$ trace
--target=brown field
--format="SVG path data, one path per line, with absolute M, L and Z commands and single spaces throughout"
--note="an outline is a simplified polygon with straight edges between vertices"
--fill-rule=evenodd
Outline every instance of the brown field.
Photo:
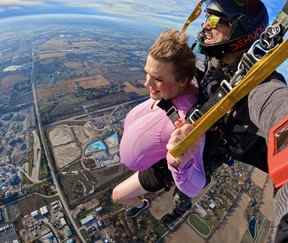
M 105 79 L 102 75 L 93 75 L 95 76 L 90 76 L 83 78 L 72 79 L 70 80 L 66 80 L 60 83 L 55 84 L 52 86 L 47 87 L 47 86 L 39 88 L 38 91 L 38 97 L 42 97 L 40 98 L 42 99 L 48 98 L 58 93 L 72 94 L 75 86 L 76 82 L 80 82 L 81 87 L 86 88 L 84 89 L 91 88 L 102 88 L 108 85 L 109 85 L 109 81 Z
M 84 126 L 73 126 L 73 131 L 77 139 L 80 143 L 80 144 L 84 146 L 88 141 L 97 137 L 101 136 L 101 132 L 98 131 L 88 127 Z
M 22 80 L 26 80 L 29 78 L 23 74 L 25 73 L 18 72 L 14 72 L 12 73 L 7 75 L 3 78 L 0 81 L 0 89 L 4 94 L 8 94 L 9 92 L 12 88 L 15 83 L 16 82 Z
M 102 73 L 102 69 L 100 68 L 102 68 L 101 64 L 95 63 L 93 62 L 83 61 L 83 65 L 87 70 L 87 68 L 94 69 L 95 69 L 95 72 L 100 73 Z
M 82 48 L 88 47 L 92 47 L 97 45 L 97 42 L 94 40 L 85 39 L 75 42 L 77 41 L 71 42 L 73 43 L 68 43 L 67 40 L 60 38 L 53 38 L 42 44 L 40 48 L 43 50 L 55 50 L 55 49 L 59 50 L 67 48 L 79 47 Z
M 89 140 L 99 136 L 101 136 L 101 134 L 94 130 L 88 128 L 84 126 L 70 125 L 60 125 L 50 129 L 48 133 L 49 141 L 53 148 L 53 152 L 57 168 L 62 168 L 74 161 L 80 159 L 82 152 L 83 147 Z
M 159 196 L 154 199 L 150 208 L 150 211 L 153 216 L 154 217 L 159 220 L 160 220 L 161 217 L 169 211 L 172 211 L 174 206 L 173 203 L 173 195 L 174 189 L 175 188 L 171 189 L 167 192 L 163 192 L 159 194 Z
M 74 62 L 70 61 L 72 62 L 65 62 L 64 65 L 68 68 L 75 69 L 79 69 L 84 68 L 84 67 L 83 63 L 79 62 Z
M 45 50 L 46 49 L 62 49 L 66 47 L 67 47 L 67 42 L 63 39 L 50 39 L 40 46 L 40 48 Z
M 206 241 L 198 234 L 184 221 L 177 229 L 175 232 L 172 232 L 165 237 L 165 243 L 180 243 L 185 242 L 190 243 L 203 243 Z M 173 197 L 174 187 L 167 192 L 163 192 L 159 194 L 159 196 L 154 199 L 151 206 L 150 211 L 153 216 L 154 217 L 159 220 L 162 216 L 168 212 L 172 212 L 173 208 L 174 208 Z M 207 191 L 209 187 L 203 191 L 203 193 L 207 192 Z M 198 196 L 201 197 L 202 193 Z M 198 201 L 197 200 L 196 197 L 194 200 Z
M 268 220 L 273 221 L 273 189 L 273 185 L 271 181 L 272 180 L 268 180 L 268 181 L 265 188 L 263 192 L 263 205 L 261 205 L 260 210 L 262 213 Z
M 234 243 L 240 242 L 243 236 L 247 229 L 247 221 L 244 214 L 244 211 L 247 207 L 250 199 L 248 195 L 247 194 L 243 194 L 241 199 L 238 204 L 238 206 L 235 210 L 233 214 L 229 217 L 225 225 L 222 225 L 222 227 L 214 233 L 212 237 L 209 241 L 209 242 L 214 243 L 224 242 L 231 243 L 236 242 Z
M 18 206 L 22 215 L 30 214 L 31 212 L 40 208 L 41 207 L 49 205 L 50 202 L 54 201 L 59 198 L 57 196 L 49 198 L 44 198 L 39 195 L 35 194 L 31 194 L 33 195 L 30 195 L 24 199 L 19 201 L 18 204 Z
M 168 235 L 165 239 L 165 243 L 202 243 L 207 242 L 201 238 L 195 231 L 193 231 L 189 225 L 185 223 L 183 223 L 177 230 L 175 233 L 172 233 Z M 225 240 L 217 242 L 219 243 L 221 242 L 226 243 L 226 241 Z
M 229 243 L 234 243 L 241 242 L 242 238 L 245 233 L 247 229 L 247 221 L 244 212 L 248 205 L 250 198 L 247 194 L 243 194 L 238 204 L 238 206 L 233 213 L 228 219 L 212 236 L 208 241 L 199 236 L 188 224 L 184 223 L 174 232 L 172 232 L 166 236 L 165 241 L 167 243 L 178 243 L 182 242 L 193 243 L 205 243 L 203 242 L 216 243 L 222 242 Z M 272 211 L 271 198 L 272 186 L 269 181 L 264 189 L 264 203 L 261 208 L 261 212 L 270 220 L 270 217 L 272 217 Z M 161 198 L 158 203 L 157 200 L 153 201 L 151 211 L 152 215 L 158 218 L 163 215 L 162 209 L 163 208 L 159 209 L 160 204 L 164 205 L 164 211 L 170 208 L 166 205 L 171 199 L 166 193 L 161 195 Z
M 79 81 L 81 85 L 81 87 L 86 88 L 84 89 L 91 88 L 95 88 L 107 86 L 109 85 L 109 81 L 105 79 L 102 75 L 94 75 L 96 76 L 91 76 L 83 78 L 82 78 L 76 80 Z
M 73 142 L 75 143 L 70 143 L 66 145 L 63 145 L 56 147 L 53 148 L 53 153 L 55 161 L 56 166 L 60 169 L 81 158 L 82 151 L 81 147 L 79 147 L 77 143 Z
M 262 204 L 260 209 L 261 211 L 266 217 L 268 219 L 271 221 L 273 221 L 273 206 L 272 208 L 273 202 L 273 186 L 272 181 L 271 181 L 266 173 L 260 170 L 256 169 L 253 172 L 252 176 L 251 178 L 254 183 L 260 187 L 263 188 L 263 204 Z
M 49 52 L 39 53 L 39 60 L 43 62 L 43 61 L 47 61 L 47 59 L 49 59 L 64 58 L 65 56 L 65 52 L 61 52 L 57 51 L 57 52 L 55 51 L 51 51 L 53 52 Z
M 93 40 L 94 41 L 90 40 L 92 41 L 88 40 L 83 40 L 78 42 L 74 41 L 73 40 L 72 46 L 75 47 L 87 47 L 96 46 L 97 44 L 97 42 Z
M 153 216 L 154 217 L 159 220 L 160 220 L 162 216 L 166 214 L 168 212 L 172 212 L 173 208 L 174 208 L 173 197 L 174 187 L 167 192 L 163 192 L 159 194 L 159 196 L 154 199 L 151 206 L 150 211 Z M 165 243 L 184 243 L 195 242 L 199 243 L 204 242 L 202 238 L 185 223 L 184 223 L 180 225 L 180 226 L 175 232 L 168 234 L 168 235 L 165 239 Z
M 123 90 L 128 93 L 131 92 L 137 93 L 139 95 L 143 96 L 147 94 L 147 92 L 146 88 L 138 88 L 134 86 L 134 85 L 129 82 L 126 82 L 124 83 L 125 87 Z
M 268 174 L 264 172 L 256 168 L 255 168 L 253 172 L 251 177 L 252 181 L 254 181 L 255 184 L 262 188 L 263 188 L 264 185 L 266 181 L 267 175 Z

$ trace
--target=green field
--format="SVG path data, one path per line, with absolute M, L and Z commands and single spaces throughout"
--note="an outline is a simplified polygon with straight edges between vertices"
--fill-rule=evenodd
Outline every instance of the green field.
M 209 226 L 205 220 L 200 217 L 196 214 L 191 214 L 188 219 L 188 224 L 198 233 L 203 237 L 206 238 L 210 235 L 211 231 Z

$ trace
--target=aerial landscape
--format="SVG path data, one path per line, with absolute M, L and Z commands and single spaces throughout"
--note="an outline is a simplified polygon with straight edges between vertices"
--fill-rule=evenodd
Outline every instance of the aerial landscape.
M 65 1 L 59 1 L 63 12 L 57 13 L 56 6 L 42 5 L 41 0 L 31 7 L 28 1 L 20 1 L 21 16 L 17 18 L 17 8 L 13 9 L 13 4 L 0 6 L 7 15 L 0 15 L 3 20 L 0 24 L 0 190 L 0 242 L 60 242 L 70 243 L 77 242 L 132 242 L 155 243 L 208 242 L 259 243 L 268 242 L 273 214 L 272 207 L 273 187 L 268 175 L 237 160 L 233 166 L 223 165 L 217 169 L 210 182 L 201 195 L 192 200 L 193 207 L 172 232 L 160 223 L 160 218 L 173 209 L 172 190 L 147 195 L 153 204 L 148 211 L 136 218 L 127 218 L 124 207 L 111 201 L 111 194 L 114 187 L 133 173 L 120 163 L 119 148 L 125 116 L 134 106 L 147 99 L 147 91 L 143 84 L 145 78 L 144 67 L 147 50 L 159 32 L 168 27 L 178 28 L 192 9 L 190 1 L 186 1 L 171 1 L 171 7 L 167 7 L 165 2 L 154 4 L 158 12 L 149 16 L 149 12 L 153 6 L 153 1 L 148 1 L 142 17 L 136 18 L 144 21 L 135 21 L 133 16 L 127 18 L 127 12 L 133 6 L 132 1 L 121 1 L 113 7 L 106 9 L 112 1 L 95 1 L 95 7 L 99 12 L 94 14 L 91 9 L 72 5 L 65 7 Z M 283 5 L 273 0 L 270 9 L 275 9 L 273 15 Z M 186 10 L 169 17 L 169 12 L 173 11 L 173 7 Z M 287 70 L 287 60 L 280 70 Z

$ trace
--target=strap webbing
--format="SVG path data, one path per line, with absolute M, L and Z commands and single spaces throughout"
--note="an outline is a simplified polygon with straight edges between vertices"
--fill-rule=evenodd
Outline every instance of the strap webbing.
M 191 109 L 186 115 L 186 121 L 187 121 L 193 124 L 194 123 L 205 113 L 218 102 L 227 94 L 232 90 L 232 88 L 230 84 L 225 80 L 223 80 L 220 85 L 216 92 L 209 98 L 207 102 L 206 102 L 200 107 Z
M 170 100 L 166 100 L 162 99 L 158 102 L 157 106 L 166 112 L 166 115 L 169 117 L 173 124 L 174 124 L 176 120 L 177 121 L 180 117 L 178 113 L 178 111 L 176 107 L 174 105 Z

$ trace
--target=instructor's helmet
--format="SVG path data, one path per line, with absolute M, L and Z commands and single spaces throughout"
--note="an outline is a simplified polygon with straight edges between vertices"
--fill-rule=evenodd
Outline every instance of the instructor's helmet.
M 206 9 L 207 15 L 212 14 L 224 19 L 228 21 L 231 25 L 231 33 L 227 40 L 216 43 L 210 44 L 205 44 L 203 32 L 199 33 L 198 39 L 201 50 L 206 54 L 210 56 L 214 56 L 219 57 L 227 53 L 232 53 L 240 51 L 244 51 L 248 49 L 255 40 L 259 38 L 260 34 L 264 31 L 268 24 L 268 14 L 265 5 L 259 0 L 208 0 Z

